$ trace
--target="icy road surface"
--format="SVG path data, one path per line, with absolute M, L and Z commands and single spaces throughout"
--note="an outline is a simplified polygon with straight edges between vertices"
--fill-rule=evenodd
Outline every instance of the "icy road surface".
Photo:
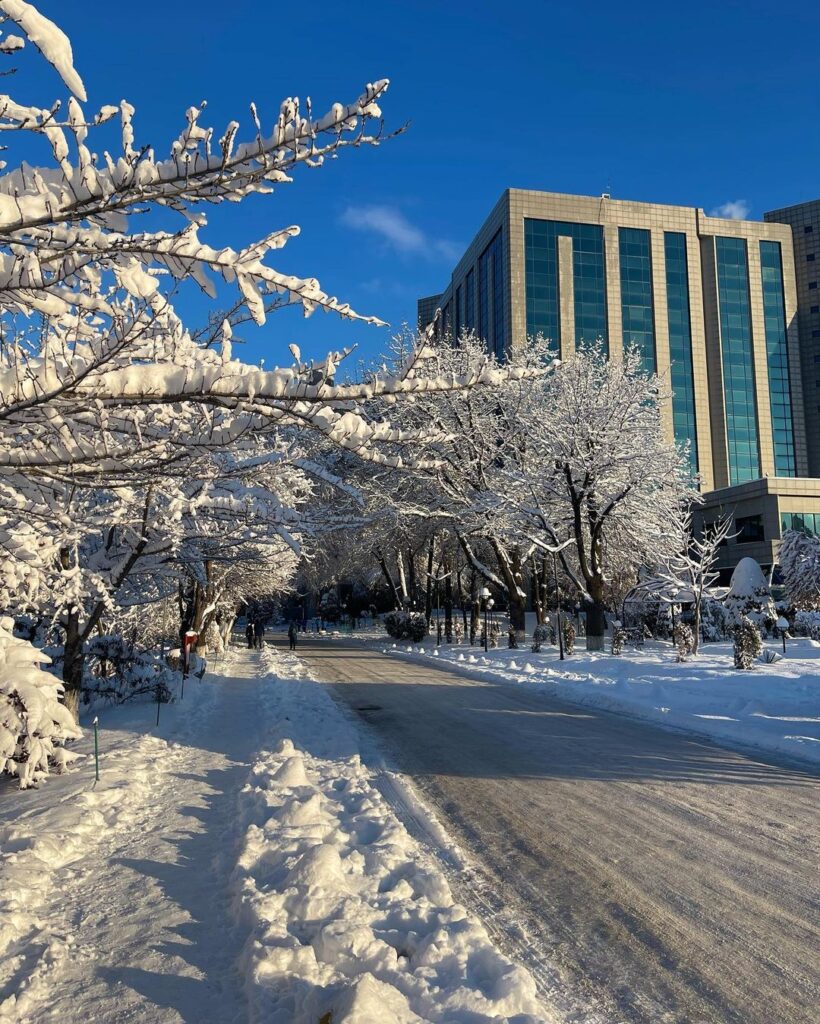
M 411 776 L 446 828 L 471 857 L 475 871 L 450 878 L 461 897 L 483 912 L 487 924 L 506 934 L 506 946 L 534 972 L 552 1005 L 563 1008 L 567 1021 L 646 1024 L 817 1024 L 820 1001 L 820 781 L 812 771 L 785 767 L 618 716 L 580 708 L 517 687 L 484 683 L 324 638 L 298 647 L 315 677 L 334 683 L 334 692 L 372 726 L 389 763 Z

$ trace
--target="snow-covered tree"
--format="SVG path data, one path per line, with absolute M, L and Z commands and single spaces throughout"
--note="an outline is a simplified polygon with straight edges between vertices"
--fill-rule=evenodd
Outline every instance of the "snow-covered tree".
M 762 653 L 763 645 L 759 630 L 753 621 L 743 614 L 735 627 L 734 636 L 734 664 L 736 669 L 751 669 L 756 658 Z
M 723 602 L 737 624 L 746 617 L 760 630 L 769 632 L 777 619 L 777 615 L 769 585 L 759 565 L 753 558 L 745 557 L 739 561 L 732 574 L 729 590 Z
M 820 538 L 799 531 L 789 530 L 784 533 L 778 559 L 787 596 L 793 605 L 804 610 L 820 610 Z
M 672 597 L 678 596 L 674 592 L 683 593 L 683 601 L 691 602 L 693 611 L 692 628 L 693 640 L 692 653 L 697 654 L 700 640 L 702 611 L 705 599 L 711 595 L 712 589 L 719 577 L 719 572 L 715 569 L 720 547 L 731 534 L 733 520 L 729 517 L 719 518 L 715 522 L 705 525 L 698 536 L 693 532 L 691 509 L 682 509 L 678 518 L 679 538 L 678 549 L 666 565 L 660 569 L 656 578 L 673 589 Z
M 41 669 L 41 665 L 48 663 L 49 658 L 26 641 L 13 636 L 13 619 L 3 616 L 0 620 L 0 773 L 6 773 L 19 777 L 20 787 L 25 789 L 47 775 L 52 767 L 60 771 L 77 756 L 64 748 L 65 741 L 81 735 L 71 714 L 59 700 L 63 686 L 53 675 Z
M 486 363 L 447 377 L 418 372 L 432 356 L 424 340 L 392 367 L 351 383 L 339 382 L 339 367 L 347 351 L 310 361 L 293 344 L 282 368 L 267 371 L 234 358 L 235 335 L 289 304 L 381 325 L 323 290 L 314 278 L 282 274 L 270 258 L 300 232 L 289 224 L 240 249 L 205 241 L 208 207 L 280 191 L 300 169 L 314 168 L 350 149 L 379 144 L 383 136 L 380 106 L 388 81 L 370 83 L 352 103 L 334 103 L 318 117 L 308 102 L 287 98 L 272 118 L 252 105 L 250 129 L 243 135 L 236 120 L 217 131 L 206 124 L 205 104 L 189 108 L 165 156 L 138 141 L 136 111 L 127 100 L 91 109 L 65 33 L 23 0 L 0 0 L 0 12 L 22 32 L 4 51 L 18 53 L 28 39 L 55 69 L 71 96 L 46 108 L 9 95 L 0 102 L 0 126 L 6 141 L 0 191 L 0 550 L 4 603 L 43 610 L 62 629 L 64 678 L 73 710 L 82 685 L 84 646 L 94 630 L 123 612 L 139 579 L 152 600 L 168 601 L 168 582 L 183 564 L 194 570 L 202 626 L 213 611 L 215 551 L 247 545 L 253 562 L 260 544 L 284 541 L 298 551 L 306 503 L 283 501 L 275 486 L 250 484 L 247 472 L 275 462 L 301 444 L 303 473 L 342 486 L 308 451 L 317 443 L 332 446 L 379 465 L 401 466 L 414 460 L 413 445 L 430 430 L 393 426 L 384 405 L 413 396 L 497 383 L 505 374 Z M 192 286 L 229 306 L 212 310 L 204 329 L 185 324 L 175 305 L 176 295 Z M 40 167 L 31 164 L 31 152 L 50 155 Z M 222 528 L 202 527 L 206 509 Z
M 423 450 L 430 467 L 425 477 L 413 477 L 396 497 L 405 515 L 435 522 L 437 532 L 447 531 L 455 538 L 471 570 L 507 602 L 511 621 L 519 634 L 523 633 L 526 601 L 526 564 L 534 543 L 512 528 L 500 481 L 502 451 L 521 430 L 520 411 L 526 403 L 531 382 L 550 371 L 552 362 L 546 349 L 535 345 L 515 350 L 494 384 L 473 390 L 442 392 L 433 388 L 399 411 L 399 421 L 416 432 L 426 425 L 431 429 Z M 426 380 L 472 377 L 489 359 L 492 371 L 500 372 L 475 336 L 465 333 L 455 344 L 441 345 L 417 375 Z M 412 348 L 405 338 L 403 348 Z
M 639 566 L 655 566 L 669 559 L 676 549 L 676 529 L 681 509 L 697 496 L 689 477 L 687 454 L 665 439 L 658 408 L 665 394 L 657 377 L 643 374 L 639 353 L 629 349 L 621 359 L 607 359 L 602 351 L 595 349 L 578 353 L 549 374 L 541 375 L 524 392 L 525 401 L 515 411 L 515 425 L 497 459 L 499 481 L 496 485 L 518 517 L 521 534 L 543 549 L 572 542 L 559 554 L 565 572 L 583 601 L 587 612 L 587 647 L 594 650 L 603 650 L 606 594 L 616 580 L 635 582 Z

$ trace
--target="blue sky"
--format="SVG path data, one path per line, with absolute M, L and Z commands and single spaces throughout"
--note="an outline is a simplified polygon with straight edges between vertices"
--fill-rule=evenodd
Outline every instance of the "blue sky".
M 211 244 L 238 246 L 286 224 L 301 224 L 302 235 L 276 256 L 279 270 L 318 277 L 326 290 L 395 325 L 415 317 L 415 298 L 441 290 L 457 257 L 506 186 L 595 194 L 609 187 L 616 198 L 698 205 L 709 211 L 734 202 L 758 218 L 767 209 L 820 196 L 820 4 L 806 2 L 570 3 L 476 2 L 376 4 L 358 2 L 283 4 L 246 0 L 146 5 L 38 0 L 38 6 L 70 35 L 92 107 L 126 98 L 137 107 L 136 138 L 164 151 L 179 131 L 186 106 L 207 98 L 209 123 L 221 130 L 232 117 L 248 125 L 248 102 L 256 101 L 264 124 L 272 122 L 284 95 L 312 96 L 316 110 L 356 97 L 365 82 L 388 76 L 392 83 L 383 105 L 388 129 L 410 122 L 408 132 L 378 148 L 349 152 L 320 171 L 305 170 L 275 195 L 212 211 L 205 239 Z M 365 358 L 387 346 L 388 332 L 319 314 L 308 320 L 287 309 L 260 329 L 245 330 L 245 357 L 270 365 L 287 360 L 286 343 L 295 341 L 310 355 L 356 342 Z M 63 93 L 57 77 L 39 74 L 38 102 Z M 206 314 L 207 304 L 189 296 L 184 310 L 194 324 Z

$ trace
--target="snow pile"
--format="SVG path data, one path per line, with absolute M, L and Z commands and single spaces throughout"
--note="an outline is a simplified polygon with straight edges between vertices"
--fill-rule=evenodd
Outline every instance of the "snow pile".
M 58 679 L 40 668 L 40 664 L 49 663 L 50 659 L 27 642 L 13 636 L 13 619 L 3 616 L 0 620 L 0 771 L 18 776 L 21 788 L 26 788 L 48 775 L 51 765 L 60 771 L 77 756 L 63 747 L 64 740 L 80 738 L 82 734 L 70 713 L 59 700 L 64 687 Z
M 303 678 L 304 668 L 297 659 L 266 650 L 268 669 L 279 678 L 265 693 L 279 740 L 273 752 L 260 754 L 242 794 L 240 809 L 247 830 L 235 875 L 237 913 L 251 932 L 244 955 L 251 1020 L 271 1024 L 376 1024 L 414 1024 L 425 1021 L 452 1024 L 531 1024 L 545 1019 L 531 976 L 496 951 L 483 927 L 454 901 L 445 879 L 433 861 L 409 835 L 373 783 L 373 773 L 360 762 L 356 733 L 321 686 Z
M 18 1024 L 32 1006 L 47 1000 L 55 972 L 60 973 L 62 963 L 73 955 L 72 951 L 78 936 L 63 923 L 53 926 L 55 893 L 59 893 L 69 873 L 84 861 L 88 861 L 102 842 L 116 842 L 116 835 L 128 824 L 140 818 L 151 804 L 173 758 L 166 740 L 146 735 L 134 741 L 132 735 L 122 749 L 106 753 L 101 780 L 93 790 L 93 760 L 88 761 L 88 772 L 77 772 L 59 782 L 67 787 L 59 792 L 52 786 L 27 801 L 23 812 L 0 832 L 0 1024 Z

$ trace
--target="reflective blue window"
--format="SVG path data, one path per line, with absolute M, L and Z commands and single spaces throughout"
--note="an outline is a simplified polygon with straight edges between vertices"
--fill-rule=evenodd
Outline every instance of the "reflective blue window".
M 778 476 L 796 476 L 796 467 L 789 371 L 789 365 L 780 242 L 760 241 L 761 267 L 769 388 L 774 446 L 775 470 Z
M 503 359 L 506 345 L 506 323 L 504 293 L 504 257 L 502 232 L 499 231 L 479 258 L 479 335 L 484 341 L 488 351 L 495 353 L 498 359 Z
M 487 344 L 490 331 L 489 317 L 490 311 L 490 265 L 491 261 L 488 248 L 481 256 L 479 260 L 478 271 L 478 336 Z
M 454 323 L 454 334 L 457 339 L 460 336 L 464 323 L 462 295 L 462 286 L 460 285 L 456 288 L 454 304 L 455 308 Z
M 465 288 L 464 299 L 464 326 L 469 331 L 474 330 L 476 325 L 475 316 L 475 281 L 473 268 L 471 268 L 466 275 L 464 287 Z
M 619 228 L 619 247 L 623 340 L 624 347 L 636 346 L 641 354 L 643 371 L 647 373 L 655 373 L 656 367 L 650 232 L 644 229 Z
M 532 337 L 541 334 L 550 341 L 552 349 L 559 354 L 561 350 L 560 310 L 558 262 L 558 237 L 571 237 L 573 252 L 573 282 L 575 321 L 575 346 L 579 349 L 592 346 L 600 340 L 608 353 L 607 311 L 603 229 L 600 225 L 581 224 L 525 219 L 525 254 L 527 334 Z
M 667 231 L 664 235 L 668 322 L 671 368 L 672 402 L 674 437 L 679 444 L 689 440 L 690 467 L 694 476 L 698 471 L 698 457 L 696 433 L 691 327 L 688 280 L 688 266 L 685 234 Z
M 794 530 L 811 536 L 820 537 L 820 513 L 787 513 L 781 516 L 782 531 L 790 530 Z
M 760 477 L 757 412 L 756 407 L 746 242 L 741 238 L 716 237 L 715 241 L 716 251 L 719 311 L 730 482 L 733 485 Z

